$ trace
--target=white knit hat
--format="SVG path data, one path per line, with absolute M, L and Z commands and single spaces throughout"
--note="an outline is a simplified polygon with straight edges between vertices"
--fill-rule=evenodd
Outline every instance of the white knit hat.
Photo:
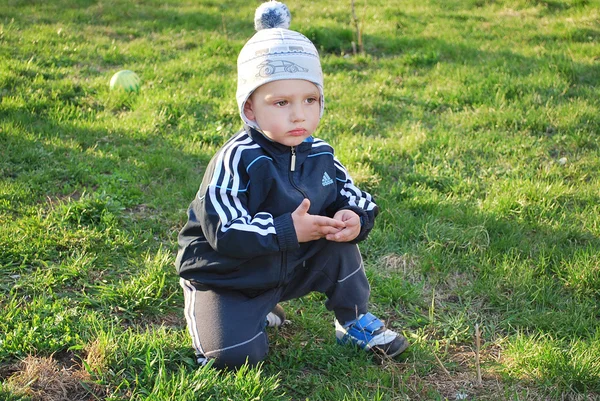
M 255 15 L 255 28 L 257 32 L 244 46 L 240 52 L 237 62 L 238 72 L 238 80 L 236 97 L 241 118 L 248 125 L 258 128 L 255 122 L 248 120 L 244 113 L 244 106 L 248 98 L 259 86 L 272 81 L 290 79 L 303 79 L 314 83 L 319 89 L 321 96 L 321 117 L 324 109 L 323 76 L 318 52 L 313 43 L 302 34 L 288 29 L 291 21 L 291 14 L 286 5 L 274 0 L 261 4 L 257 9 Z

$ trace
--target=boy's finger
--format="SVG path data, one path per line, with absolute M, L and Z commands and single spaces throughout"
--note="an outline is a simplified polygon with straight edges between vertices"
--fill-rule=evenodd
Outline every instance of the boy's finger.
M 315 223 L 320 226 L 328 226 L 336 228 L 345 228 L 346 226 L 345 222 L 338 220 L 322 216 L 314 216 L 315 218 Z
M 310 201 L 306 198 L 305 198 L 298 207 L 297 210 L 299 210 L 302 214 L 307 213 L 310 207 Z
M 347 226 L 353 226 L 360 225 L 360 220 L 358 219 L 348 219 L 350 220 L 346 220 L 345 222 Z
M 326 239 L 330 241 L 337 242 L 346 242 L 345 240 L 345 236 L 341 235 L 343 234 L 335 233 L 331 233 L 326 236 Z
M 306 214 L 308 211 L 310 207 L 310 200 L 306 198 L 301 202 L 301 203 L 296 209 L 294 213 L 301 214 Z
M 321 225 L 320 230 L 321 235 L 329 236 L 337 233 L 340 232 L 340 229 L 335 227 L 327 226 L 322 226 Z

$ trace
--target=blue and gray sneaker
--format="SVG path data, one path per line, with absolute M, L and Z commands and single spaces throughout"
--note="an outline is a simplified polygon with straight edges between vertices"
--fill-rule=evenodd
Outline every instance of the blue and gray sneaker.
M 336 331 L 336 336 L 338 343 L 343 344 L 349 343 L 354 344 L 367 351 L 371 351 L 381 356 L 394 357 L 405 351 L 409 345 L 408 340 L 402 335 L 386 328 L 383 322 L 369 312 L 359 316 L 356 320 L 349 322 L 345 325 L 340 324 L 336 319 L 335 323 Z

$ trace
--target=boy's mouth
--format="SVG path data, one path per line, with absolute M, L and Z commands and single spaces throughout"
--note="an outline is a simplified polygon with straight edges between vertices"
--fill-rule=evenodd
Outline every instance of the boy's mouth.
M 293 136 L 301 136 L 306 134 L 306 129 L 301 128 L 298 128 L 288 131 L 288 135 L 289 134 Z

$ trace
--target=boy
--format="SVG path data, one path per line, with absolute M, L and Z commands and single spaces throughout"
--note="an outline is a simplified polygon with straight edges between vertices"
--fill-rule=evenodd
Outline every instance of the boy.
M 238 88 L 236 94 L 240 115 L 246 126 L 218 151 L 207 167 L 202 184 L 188 211 L 188 222 L 179 234 L 179 250 L 176 262 L 185 299 L 185 315 L 199 363 L 203 365 L 212 359 L 216 368 L 236 368 L 245 363 L 256 364 L 267 356 L 268 344 L 265 326 L 279 326 L 286 319 L 278 303 L 317 291 L 327 294 L 326 307 L 335 313 L 336 337 L 340 343 L 354 343 L 365 349 L 392 357 L 404 351 L 409 345 L 403 336 L 386 328 L 382 322 L 367 311 L 369 288 L 357 243 L 365 239 L 372 227 L 378 210 L 371 196 L 357 188 L 327 142 L 312 137 L 324 110 L 323 79 L 318 52 L 312 43 L 300 33 L 289 30 L 290 12 L 284 4 L 272 1 L 259 6 L 255 18 L 257 32 L 244 46 L 238 58 Z

